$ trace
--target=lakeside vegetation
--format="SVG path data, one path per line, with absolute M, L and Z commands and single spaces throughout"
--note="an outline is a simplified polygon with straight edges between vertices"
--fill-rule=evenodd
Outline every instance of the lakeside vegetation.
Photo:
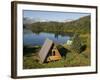
M 39 58 L 37 53 L 38 53 L 41 48 L 41 46 L 24 46 L 23 51 L 24 52 L 23 55 L 23 67 L 24 69 L 41 68 L 49 68 L 62 67 L 66 67 L 83 66 L 89 66 L 91 61 L 90 62 L 90 58 L 91 54 L 90 49 L 91 44 L 90 46 L 91 39 L 90 41 L 91 37 L 90 36 L 91 32 L 90 31 L 91 27 L 90 27 L 91 25 L 90 20 L 90 16 L 87 16 L 83 17 L 77 20 L 69 22 L 63 22 L 65 23 L 61 22 L 37 22 L 30 24 L 24 24 L 24 28 L 26 28 L 32 30 L 32 31 L 37 33 L 38 35 L 40 32 L 55 33 L 55 35 L 56 35 L 60 34 L 64 36 L 65 35 L 69 35 L 74 36 L 75 33 L 79 34 L 79 36 L 78 36 L 80 40 L 79 42 L 81 42 L 81 51 L 78 52 L 71 48 L 68 48 L 67 41 L 62 45 L 58 45 L 57 47 L 62 56 L 62 59 L 61 60 L 47 63 L 40 64 L 39 62 Z M 79 43 L 75 44 L 76 45 Z M 79 48 L 80 50 L 80 47 Z

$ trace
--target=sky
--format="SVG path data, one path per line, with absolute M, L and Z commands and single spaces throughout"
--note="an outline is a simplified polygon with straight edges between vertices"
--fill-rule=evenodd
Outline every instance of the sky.
M 82 13 L 68 12 L 62 12 L 48 11 L 40 11 L 28 10 L 24 10 L 23 13 L 23 17 L 26 18 L 26 17 L 32 19 L 39 20 L 52 21 L 59 21 L 60 22 L 70 20 L 68 21 L 72 20 L 75 20 L 80 18 L 81 17 L 91 15 L 88 13 Z

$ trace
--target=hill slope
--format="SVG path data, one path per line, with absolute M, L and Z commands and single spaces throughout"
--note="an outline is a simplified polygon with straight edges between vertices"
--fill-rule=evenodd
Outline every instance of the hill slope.
M 77 20 L 69 22 L 51 22 L 53 21 L 49 22 L 37 22 L 30 24 L 24 24 L 24 28 L 28 28 L 32 30 L 34 32 L 43 32 L 41 31 L 46 32 L 71 32 L 86 33 L 90 33 L 90 16 L 86 16 L 84 17 L 83 17 Z

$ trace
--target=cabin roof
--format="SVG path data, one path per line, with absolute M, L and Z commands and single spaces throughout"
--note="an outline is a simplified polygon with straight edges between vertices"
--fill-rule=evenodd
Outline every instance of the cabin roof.
M 39 56 L 42 64 L 44 62 L 46 57 L 49 52 L 49 51 L 51 48 L 53 44 L 53 41 L 48 39 L 46 39 L 38 55 L 39 55 Z

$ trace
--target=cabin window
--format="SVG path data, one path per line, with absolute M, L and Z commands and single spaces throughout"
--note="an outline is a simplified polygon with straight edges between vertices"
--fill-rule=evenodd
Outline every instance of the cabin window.
M 53 51 L 53 56 L 55 56 L 55 51 Z

